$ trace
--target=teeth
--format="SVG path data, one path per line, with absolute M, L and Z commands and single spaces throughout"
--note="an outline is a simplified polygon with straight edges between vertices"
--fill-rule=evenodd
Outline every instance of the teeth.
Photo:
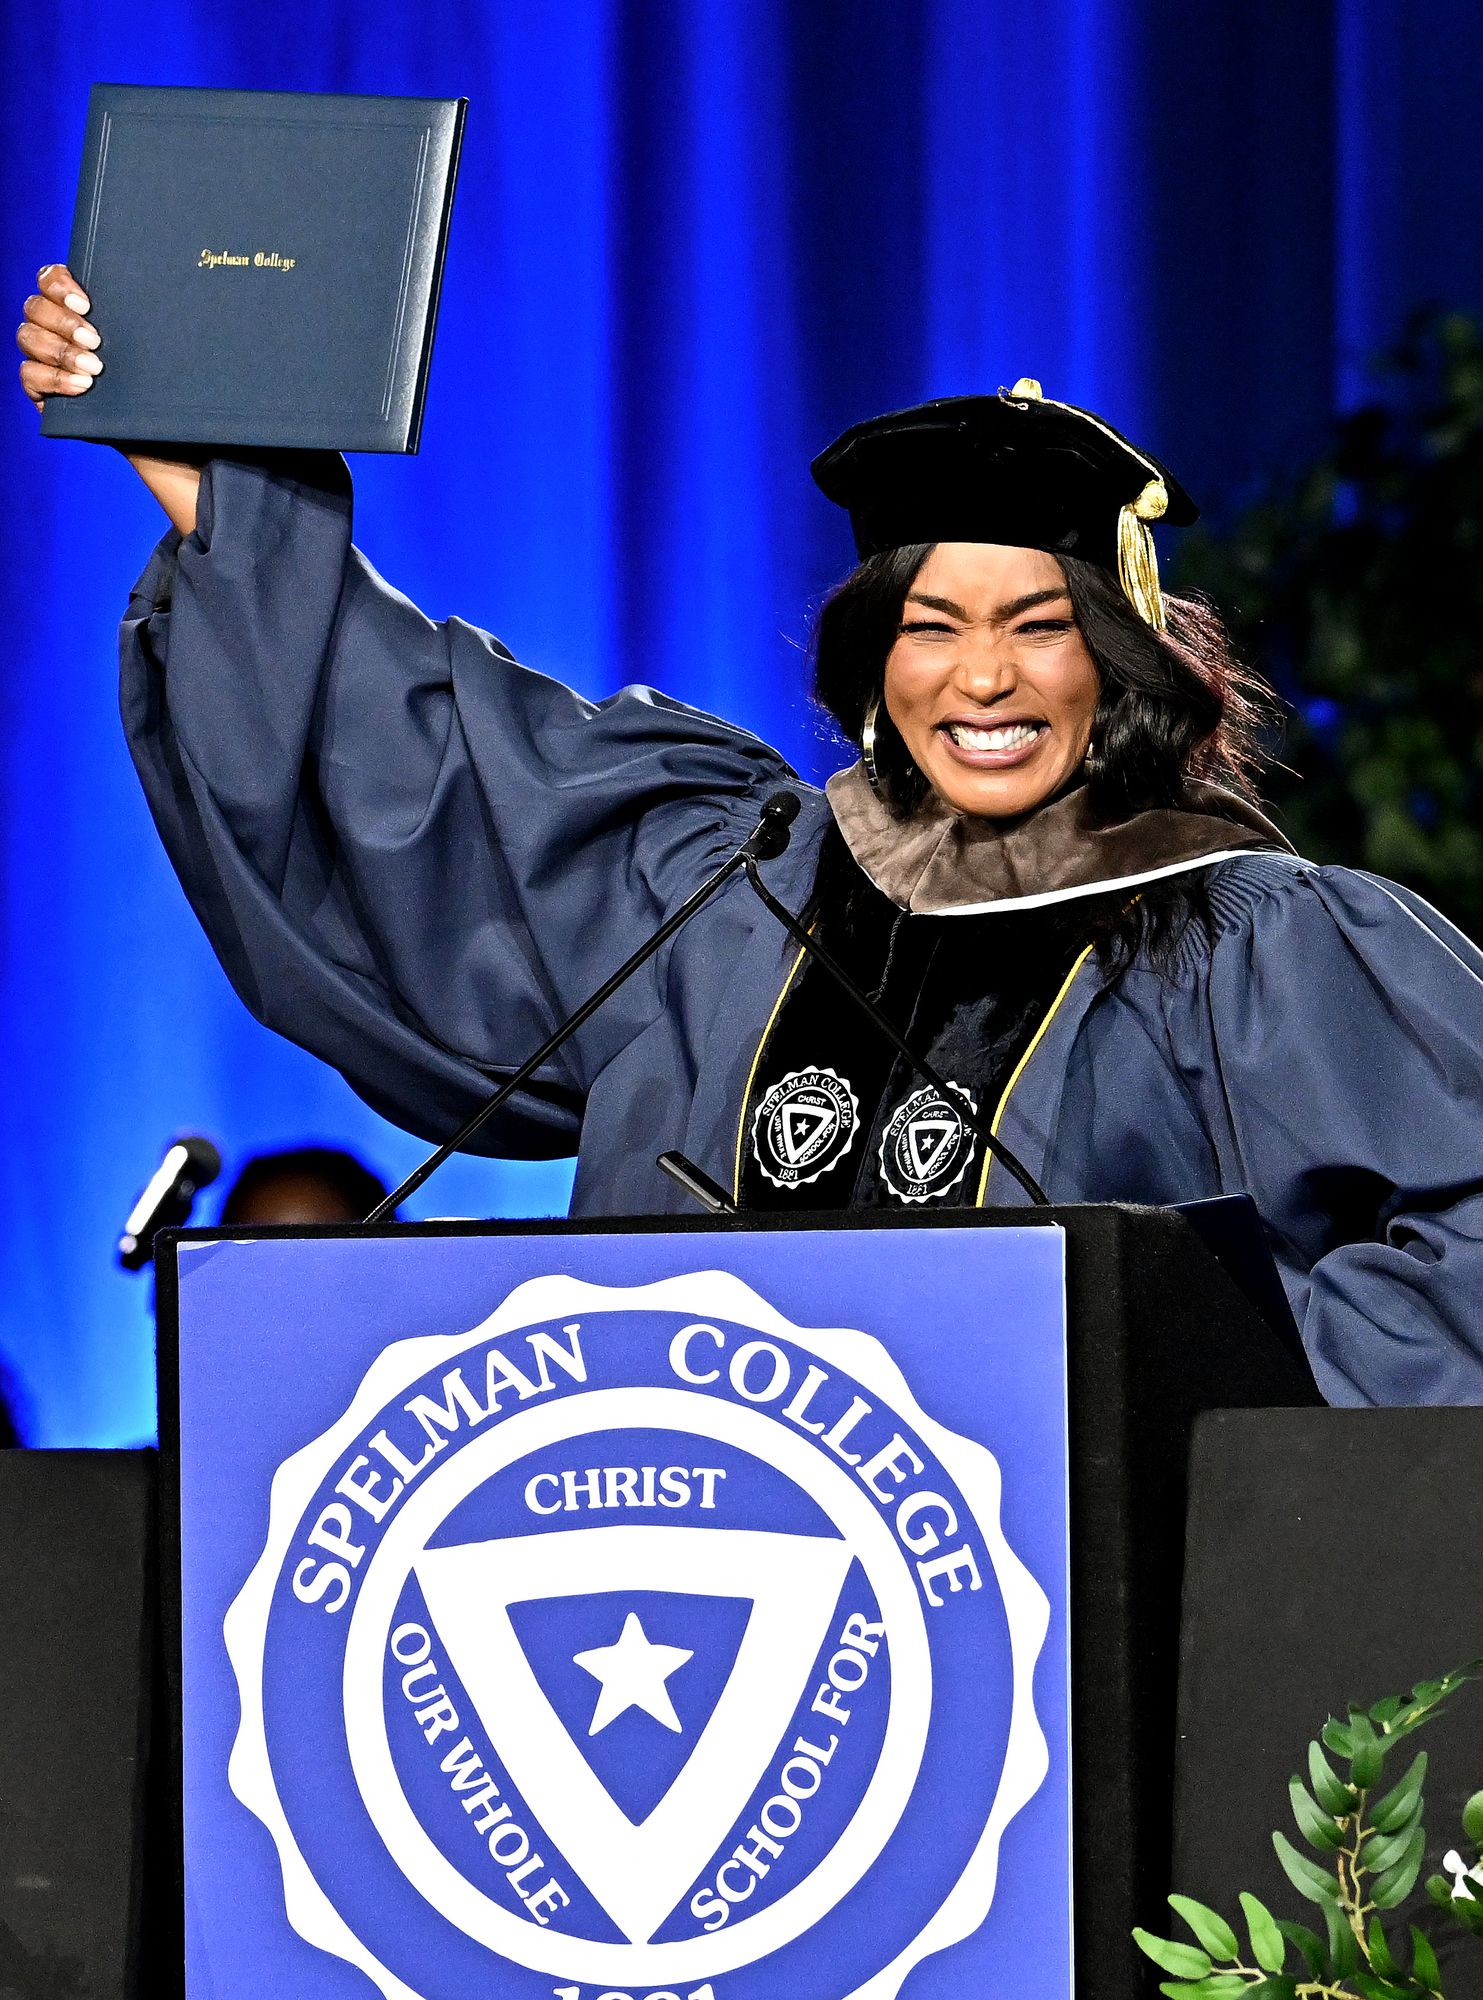
M 959 747 L 984 751 L 1005 751 L 1022 747 L 1033 741 L 1040 734 L 1039 726 L 1034 724 L 1020 724 L 986 729 L 953 723 L 947 728 L 951 738 Z

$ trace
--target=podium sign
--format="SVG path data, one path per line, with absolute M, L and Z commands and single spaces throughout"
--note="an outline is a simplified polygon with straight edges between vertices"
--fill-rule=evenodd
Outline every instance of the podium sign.
M 380 1993 L 393 2000 L 890 2000 L 1033 1989 L 1046 2000 L 1071 1992 L 1064 1234 L 1050 1224 L 946 1229 L 910 1228 L 436 1228 L 179 1240 L 176 1287 L 183 1824 L 187 2000 Z

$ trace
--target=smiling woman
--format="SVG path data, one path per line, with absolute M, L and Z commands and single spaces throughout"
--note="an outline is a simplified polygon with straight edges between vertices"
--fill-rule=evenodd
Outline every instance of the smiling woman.
M 941 543 L 931 550 L 907 592 L 898 634 L 885 663 L 883 705 L 909 759 L 940 798 L 958 813 L 1007 819 L 1032 810 L 1070 782 L 1085 762 L 1100 694 L 1098 673 L 1074 613 L 1070 590 L 1060 564 L 1045 552 L 974 543 Z
M 1194 504 L 1167 470 L 1093 414 L 1047 399 L 1028 378 L 1004 393 L 933 402 L 857 425 L 815 461 L 816 483 L 850 514 L 859 565 L 825 604 L 815 636 L 815 690 L 861 756 L 802 802 L 788 850 L 768 864 L 772 892 L 810 921 L 945 1088 L 930 1088 L 796 955 L 742 876 L 729 882 L 481 1131 L 480 1145 L 529 1158 L 580 1150 L 573 1209 L 586 1215 L 676 1210 L 686 1199 L 654 1162 L 676 1146 L 754 1210 L 936 1208 L 1025 1198 L 982 1154 L 974 1109 L 1055 1200 L 1162 1204 L 1243 1191 L 1255 1197 L 1321 1388 L 1336 1403 L 1483 1401 L 1483 957 L 1414 896 L 1370 876 L 1302 862 L 1257 807 L 1252 786 L 1263 689 L 1240 670 L 1210 607 L 1161 593 L 1149 524 L 1194 520 Z M 442 1139 L 739 846 L 788 767 L 746 731 L 641 688 L 594 707 L 461 621 L 429 622 L 352 546 L 350 480 L 337 458 L 219 455 L 205 466 L 134 461 L 174 523 L 136 587 L 123 626 L 123 711 L 135 760 L 170 857 L 239 991 L 258 1016 L 335 1064 L 376 1108 L 428 1138 Z M 67 271 L 48 266 L 23 328 L 23 385 L 36 398 L 87 393 L 108 349 Z

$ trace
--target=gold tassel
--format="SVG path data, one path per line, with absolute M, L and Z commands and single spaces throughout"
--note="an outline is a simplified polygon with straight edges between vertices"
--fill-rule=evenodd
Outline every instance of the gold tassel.
M 1161 478 L 1151 479 L 1134 500 L 1120 509 L 1118 524 L 1118 574 L 1124 594 L 1145 623 L 1160 631 L 1168 629 L 1153 539 L 1148 523 L 1162 518 L 1168 507 L 1168 492 Z

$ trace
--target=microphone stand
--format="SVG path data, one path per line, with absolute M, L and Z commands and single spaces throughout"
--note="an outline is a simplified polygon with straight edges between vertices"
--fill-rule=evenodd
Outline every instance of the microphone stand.
M 951 1104 L 983 1143 L 987 1154 L 1005 1167 L 1036 1205 L 1049 1206 L 1048 1196 L 1023 1165 L 992 1131 L 990 1121 L 969 1107 L 932 1065 L 911 1049 L 901 1034 L 822 945 L 766 887 L 758 871 L 758 862 L 776 858 L 786 849 L 801 803 L 797 794 L 781 790 L 766 801 L 751 836 L 702 885 L 494 1091 L 450 1138 L 438 1147 L 363 1219 L 367 1225 L 385 1220 L 455 1152 L 461 1149 L 533 1074 L 734 875 L 742 870 L 763 904 L 805 951 L 812 954 L 912 1068 Z M 676 1175 L 695 1197 L 714 1210 L 718 1204 L 691 1184 L 698 1171 L 676 1154 L 672 1156 L 691 1176 Z M 666 1173 L 675 1169 L 661 1160 Z
M 381 1222 L 418 1190 L 453 1153 L 461 1149 L 521 1086 L 639 969 L 741 869 L 754 867 L 757 859 L 772 859 L 786 849 L 792 822 L 801 807 L 796 793 L 779 792 L 765 802 L 756 828 L 738 850 L 679 906 L 667 920 L 526 1059 L 458 1129 L 364 1217 L 365 1225 Z
M 801 948 L 817 960 L 912 1068 L 929 1082 L 981 1140 L 989 1156 L 1003 1165 L 1037 1206 L 1049 1206 L 1049 1197 L 1012 1151 L 995 1136 L 990 1120 L 972 1108 L 925 1059 L 912 1050 L 902 1035 L 830 953 L 766 887 L 751 856 L 743 856 L 740 862 L 753 889 L 768 910 L 784 927 Z

